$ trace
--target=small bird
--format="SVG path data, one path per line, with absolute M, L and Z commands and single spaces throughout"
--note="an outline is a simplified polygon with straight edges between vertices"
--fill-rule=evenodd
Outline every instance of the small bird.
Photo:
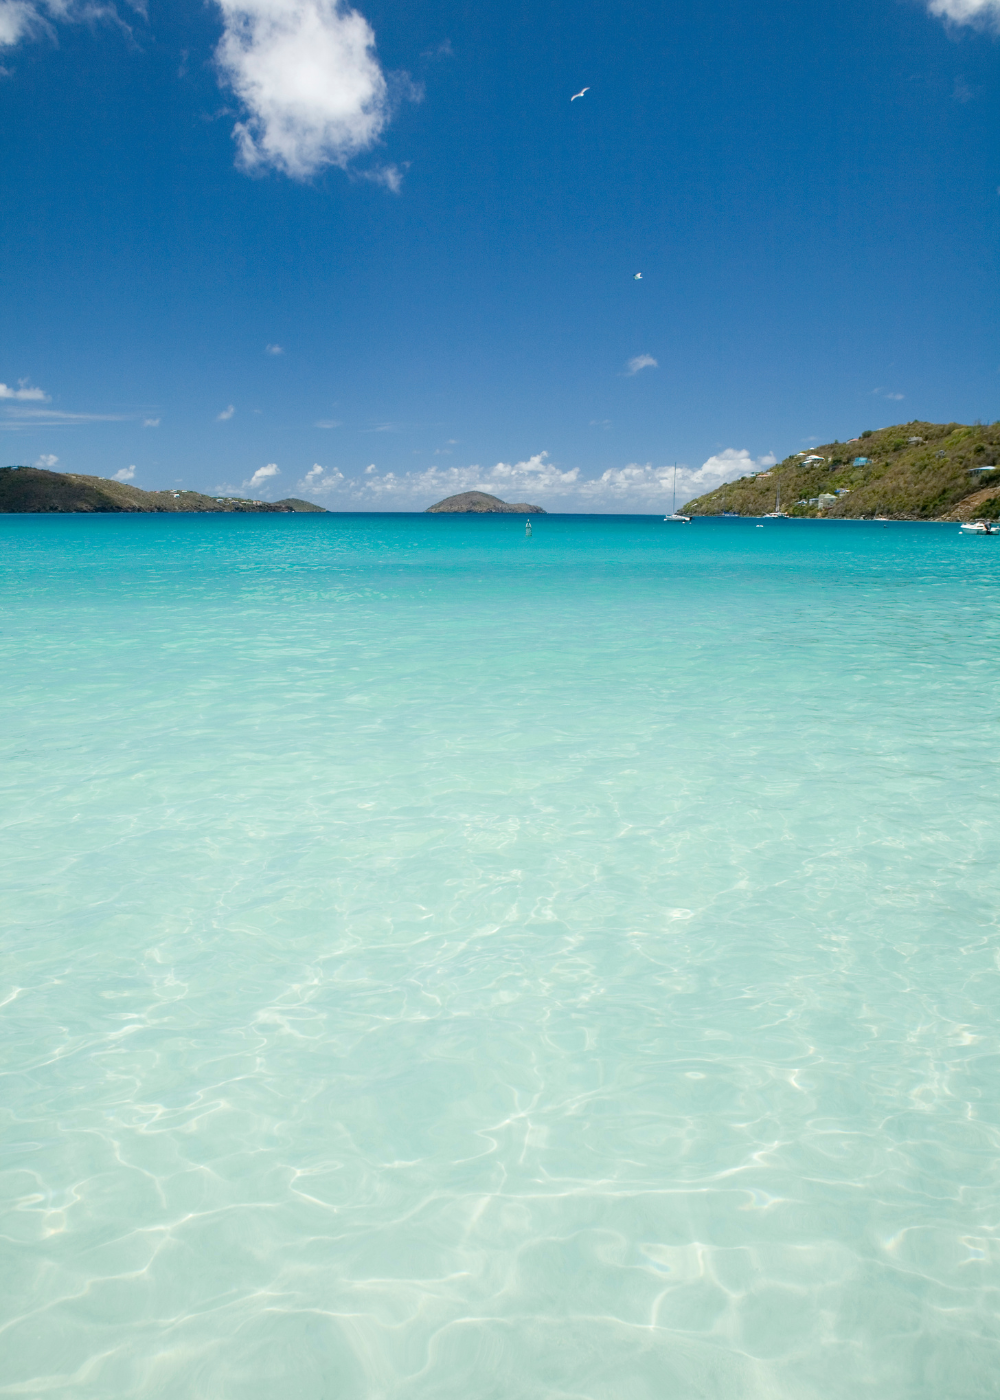
M 589 89 L 589 87 L 586 87 L 576 94 L 571 97 L 571 102 L 584 95 Z
M 640 271 L 634 275 L 633 280 L 643 280 L 643 275 Z

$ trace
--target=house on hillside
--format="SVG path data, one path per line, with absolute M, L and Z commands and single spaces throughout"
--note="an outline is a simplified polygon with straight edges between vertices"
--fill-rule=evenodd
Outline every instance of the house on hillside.
M 859 456 L 854 459 L 853 464 L 855 466 L 866 466 L 871 464 L 871 459 L 864 456 Z

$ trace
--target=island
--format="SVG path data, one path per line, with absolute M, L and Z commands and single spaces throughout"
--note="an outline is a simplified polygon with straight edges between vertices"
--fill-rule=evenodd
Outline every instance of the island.
M 325 512 L 324 507 L 296 498 L 268 502 L 235 496 L 214 497 L 187 490 L 147 491 L 123 482 L 95 476 L 56 472 L 27 466 L 0 467 L 0 513 L 276 513 Z
M 964 425 L 959 423 L 936 424 L 916 420 L 793 453 L 779 463 L 719 487 L 685 504 L 682 512 L 689 516 L 763 516 L 778 509 L 793 518 L 969 521 L 1000 519 L 1000 423 Z
M 427 508 L 426 513 L 447 513 L 480 514 L 493 513 L 542 514 L 546 513 L 542 507 L 525 503 L 507 503 L 492 495 L 481 491 L 467 491 L 447 498 Z

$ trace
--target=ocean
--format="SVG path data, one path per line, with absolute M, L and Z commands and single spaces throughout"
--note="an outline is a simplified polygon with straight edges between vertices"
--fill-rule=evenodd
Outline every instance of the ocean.
M 0 967 L 0 1395 L 148 1400 L 965 1400 L 996 1395 L 1000 1363 L 1000 820 L 997 785 L 1000 541 L 937 525 L 597 517 L 520 516 L 118 516 L 0 516 L 2 936 Z

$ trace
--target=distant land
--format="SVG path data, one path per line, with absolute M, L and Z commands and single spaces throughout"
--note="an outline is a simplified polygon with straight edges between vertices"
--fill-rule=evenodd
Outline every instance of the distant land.
M 300 499 L 290 498 L 272 503 L 237 497 L 212 497 L 192 491 L 147 491 L 123 482 L 92 476 L 56 472 L 25 466 L 0 467 L 0 513 L 272 513 L 325 512 L 323 507 Z
M 542 514 L 546 513 L 542 507 L 524 503 L 511 504 L 487 493 L 476 491 L 469 491 L 451 496 L 427 508 L 426 513 L 493 513 Z
M 693 517 L 728 513 L 757 517 L 775 510 L 779 488 L 781 510 L 796 518 L 858 519 L 879 517 L 897 520 L 963 520 L 1000 518 L 1000 422 L 989 425 L 937 424 L 915 421 L 875 431 L 867 431 L 843 444 L 838 441 L 791 455 L 775 466 L 720 487 L 687 503 L 682 510 Z

